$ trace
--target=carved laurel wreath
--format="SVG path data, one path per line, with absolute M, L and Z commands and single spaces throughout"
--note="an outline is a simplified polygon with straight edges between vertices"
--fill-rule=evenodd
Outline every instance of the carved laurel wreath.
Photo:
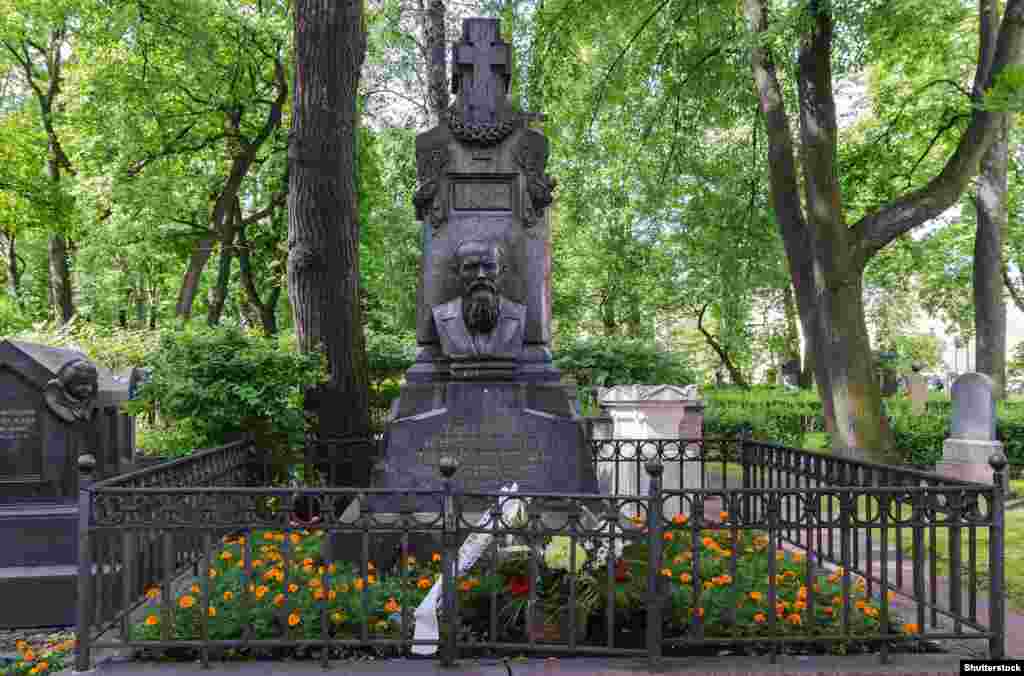
M 517 115 L 501 121 L 494 125 L 486 124 L 464 124 L 461 113 L 454 105 L 446 113 L 449 130 L 456 138 L 462 141 L 483 146 L 489 146 L 498 144 L 506 138 L 516 129 L 522 124 L 521 118 Z

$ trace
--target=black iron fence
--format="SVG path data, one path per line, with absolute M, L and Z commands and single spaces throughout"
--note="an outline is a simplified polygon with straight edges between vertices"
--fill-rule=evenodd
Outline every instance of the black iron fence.
M 81 492 L 79 605 L 77 670 L 88 669 L 91 650 L 110 647 L 196 650 L 206 666 L 212 653 L 226 649 L 314 648 L 325 668 L 337 648 L 374 647 L 403 652 L 433 645 L 444 663 L 482 651 L 582 654 L 646 655 L 652 660 L 717 647 L 742 645 L 775 656 L 794 644 L 844 650 L 863 645 L 887 662 L 891 650 L 913 650 L 941 638 L 985 642 L 992 659 L 1004 656 L 1002 458 L 992 460 L 997 480 L 990 486 L 743 440 L 594 440 L 595 463 L 611 487 L 610 495 L 458 492 L 455 463 L 442 466 L 444 490 L 406 491 L 319 487 L 267 487 L 268 460 L 245 441 L 92 485 Z M 441 586 L 439 635 L 416 638 L 413 612 L 438 579 Z M 374 569 L 375 540 L 396 537 L 402 554 L 390 570 Z M 311 553 L 324 536 L 344 539 L 348 560 L 326 561 Z M 399 505 L 387 513 L 366 508 L 381 497 Z M 103 632 L 119 626 L 121 641 L 101 639 Z

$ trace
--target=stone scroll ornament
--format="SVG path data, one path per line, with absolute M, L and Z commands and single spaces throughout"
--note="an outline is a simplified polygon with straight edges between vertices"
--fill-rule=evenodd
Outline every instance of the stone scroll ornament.
M 439 631 L 437 615 L 443 580 L 439 577 L 427 595 L 414 612 L 415 622 L 414 641 L 439 641 Z M 459 548 L 456 577 L 465 574 L 476 562 L 493 539 L 493 535 L 474 531 Z M 499 502 L 502 520 L 507 523 L 524 508 L 523 501 L 503 497 Z M 412 646 L 412 652 L 421 655 L 431 655 L 436 653 L 438 645 L 428 645 L 420 644 Z M 486 512 L 480 519 L 476 527 L 483 529 L 490 529 L 499 525 L 492 522 L 491 512 Z M 501 488 L 501 492 L 514 493 L 518 492 L 518 483 Z
M 92 412 L 92 404 L 98 392 L 98 373 L 96 367 L 89 361 L 82 359 L 74 359 L 64 364 L 59 370 L 55 378 L 49 381 L 44 388 L 44 398 L 49 409 L 59 418 L 65 422 L 70 423 L 89 420 Z
M 435 230 L 442 226 L 447 221 L 447 207 L 444 191 L 440 190 L 440 181 L 442 173 L 450 158 L 449 151 L 446 146 L 440 145 L 418 154 L 417 159 L 417 174 L 418 186 L 413 198 L 417 219 L 430 222 Z
M 552 194 L 557 182 L 543 170 L 545 170 L 549 154 L 548 143 L 544 136 L 532 130 L 527 130 L 522 136 L 514 152 L 515 159 L 525 174 L 528 198 L 523 208 L 523 221 L 526 228 L 534 228 L 543 216 L 544 209 L 553 202 Z

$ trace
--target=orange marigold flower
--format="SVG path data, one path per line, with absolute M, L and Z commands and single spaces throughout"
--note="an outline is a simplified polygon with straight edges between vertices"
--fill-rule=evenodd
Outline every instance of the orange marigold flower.
M 801 600 L 794 603 L 794 608 L 797 610 L 804 610 L 806 607 L 806 602 L 805 602 Z
M 667 577 L 671 578 L 674 577 L 673 571 L 669 568 L 665 568 L 661 569 L 661 575 Z
M 857 609 L 861 609 L 862 611 L 866 604 L 866 603 L 863 599 L 859 599 L 861 600 L 856 601 L 855 606 Z
M 730 514 L 726 511 L 720 511 L 719 518 L 724 521 L 724 520 L 728 520 Z
M 223 597 L 225 601 L 231 601 L 233 597 L 233 592 L 231 591 L 226 591 L 223 593 Z
M 191 587 L 191 591 L 195 594 L 199 594 L 200 592 L 200 588 L 198 584 L 193 584 Z
M 920 632 L 920 626 L 916 623 L 907 623 L 902 626 L 903 631 L 908 634 L 915 634 Z
M 300 617 L 298 613 L 293 612 L 289 615 L 288 620 L 289 626 L 293 626 L 297 625 L 300 621 Z
M 184 609 L 190 608 L 194 605 L 195 599 L 189 595 L 185 595 L 180 598 L 179 602 L 179 606 Z
M 834 612 L 832 607 L 827 605 L 824 609 L 824 613 L 829 616 L 831 616 Z
M 797 613 L 793 613 L 787 617 L 787 621 L 794 625 L 801 625 L 802 621 L 801 615 Z
M 325 594 L 323 590 L 321 589 L 316 589 L 313 594 L 314 600 L 321 600 L 325 598 Z
M 684 572 L 680 574 L 679 578 L 681 582 L 685 584 L 691 582 L 692 578 L 690 574 Z
M 783 560 L 785 557 L 785 553 L 783 550 L 779 550 L 776 554 L 776 559 L 779 560 Z
M 704 609 L 703 607 L 699 607 L 696 609 L 696 613 L 698 617 L 703 617 L 704 615 Z
M 756 602 L 760 602 L 762 599 L 762 593 L 757 591 L 754 591 L 749 593 L 749 597 Z
M 301 541 L 301 537 L 298 533 L 293 533 L 290 535 L 290 539 L 292 543 L 298 545 Z
M 663 533 L 663 539 L 666 541 L 672 541 L 674 538 L 674 533 L 670 531 L 668 531 Z
M 838 605 L 842 605 L 842 599 L 841 597 L 837 595 L 838 596 L 834 596 L 832 600 L 832 604 L 838 606 Z
M 336 564 L 332 563 L 327 567 L 329 573 L 333 575 L 336 571 Z
M 402 607 L 398 604 L 397 600 L 392 597 L 391 596 L 385 604 L 384 608 L 386 612 L 391 613 L 395 613 L 400 611 Z
M 237 567 L 239 568 L 243 568 L 245 564 L 244 560 L 240 559 L 237 563 Z
M 703 589 L 708 590 L 714 587 L 715 586 L 713 581 L 705 581 L 703 584 Z
M 793 562 L 796 563 L 801 563 L 803 559 L 803 554 L 799 552 L 794 552 L 792 556 Z
M 712 547 L 712 548 L 717 546 L 717 544 L 713 538 L 709 537 L 704 537 L 702 540 L 702 544 L 706 547 Z
M 373 575 L 369 575 L 367 578 L 367 584 L 369 585 L 373 585 L 377 583 L 377 577 Z
M 719 577 L 720 581 L 719 584 L 726 585 L 731 584 L 733 580 L 730 575 L 724 574 Z
M 284 604 L 285 596 L 283 593 L 279 593 L 275 595 L 273 601 L 274 605 L 279 607 Z
M 755 614 L 753 619 L 757 623 L 765 623 L 767 619 L 765 614 L 761 612 Z
M 688 516 L 681 514 L 677 514 L 673 517 L 672 522 L 677 525 L 681 525 L 685 524 L 688 520 Z
M 159 618 L 155 615 L 149 615 L 146 619 L 145 623 L 149 626 L 153 626 L 159 623 Z
M 293 593 L 297 591 L 298 591 L 298 585 L 294 583 L 289 583 L 288 587 L 288 591 Z
M 216 611 L 215 607 L 211 606 L 210 606 L 208 610 L 208 613 L 209 617 L 215 617 L 216 615 Z
M 226 550 L 219 556 L 223 560 L 230 560 L 233 556 L 231 552 Z
M 895 598 L 895 592 L 890 590 L 889 592 L 888 590 L 886 597 L 887 601 L 892 602 Z
M 33 651 L 29 648 L 22 656 L 23 660 L 27 662 L 34 661 L 36 657 Z
M 465 580 L 460 583 L 459 587 L 460 591 L 467 592 L 471 591 L 472 587 L 471 583 L 467 580 Z
M 432 585 L 432 581 L 426 577 L 422 577 L 418 580 L 417 585 L 419 589 L 424 590 L 429 589 Z
M 436 552 L 432 554 L 432 562 L 440 562 L 442 558 L 441 554 L 437 552 Z
M 273 533 L 268 531 L 263 534 L 263 538 L 266 540 L 270 541 L 274 540 L 274 535 Z

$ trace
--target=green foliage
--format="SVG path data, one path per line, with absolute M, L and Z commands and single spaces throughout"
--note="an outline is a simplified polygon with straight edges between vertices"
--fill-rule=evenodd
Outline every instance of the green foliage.
M 779 390 L 746 392 L 715 390 L 705 391 L 704 437 L 735 437 L 745 429 L 750 430 L 754 439 L 800 448 L 803 444 L 806 418 L 815 416 L 814 408 L 805 400 L 790 399 L 792 395 L 780 394 Z
M 170 456 L 188 455 L 194 450 L 224 444 L 243 431 L 253 433 L 258 446 L 281 458 L 303 444 L 304 424 L 302 398 L 304 389 L 324 380 L 325 366 L 319 354 L 303 355 L 284 345 L 290 341 L 269 339 L 243 333 L 235 328 L 213 329 L 203 328 L 164 333 L 156 349 L 145 356 L 145 363 L 153 370 L 152 379 L 141 388 L 138 399 L 125 406 L 134 414 L 158 410 L 162 428 L 152 436 L 151 451 Z
M 62 326 L 52 323 L 41 323 L 14 336 L 20 340 L 81 351 L 90 359 L 112 371 L 118 371 L 147 365 L 147 356 L 158 344 L 161 339 L 161 332 L 138 329 L 124 329 L 85 321 L 76 315 L 71 321 Z
M 624 384 L 663 384 L 686 385 L 695 383 L 695 374 L 687 364 L 683 354 L 663 351 L 649 342 L 632 339 L 599 337 L 578 340 L 558 349 L 554 357 L 555 365 L 564 372 L 571 373 L 582 386 L 610 386 Z

